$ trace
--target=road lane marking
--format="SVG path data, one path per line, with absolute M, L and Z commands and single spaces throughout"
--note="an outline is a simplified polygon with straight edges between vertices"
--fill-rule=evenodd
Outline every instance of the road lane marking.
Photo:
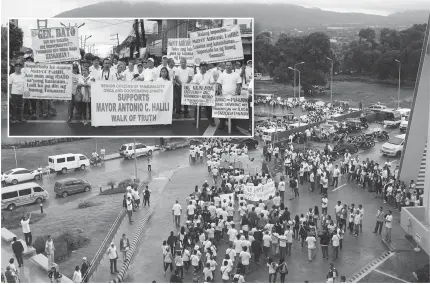
M 211 126 L 209 123 L 209 125 L 205 131 L 203 135 L 204 136 L 214 136 L 215 133 L 217 129 L 220 122 L 219 119 L 215 119 L 215 126 Z
M 391 257 L 395 255 L 395 254 L 396 253 L 387 251 L 388 252 L 385 252 L 379 257 L 369 262 L 361 268 L 360 269 L 359 271 L 355 273 L 351 276 L 347 278 L 347 282 L 353 283 L 357 283 L 371 272 L 373 271 Z
M 375 268 L 374 271 L 375 271 L 389 277 L 393 278 L 402 282 L 408 283 L 410 282 L 396 277 L 392 275 L 379 270 Z
M 332 190 L 333 192 L 336 191 L 346 185 L 348 185 L 346 183 Z

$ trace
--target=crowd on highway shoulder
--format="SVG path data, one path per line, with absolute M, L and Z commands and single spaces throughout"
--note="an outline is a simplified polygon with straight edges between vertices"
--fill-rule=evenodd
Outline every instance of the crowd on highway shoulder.
M 331 241 L 338 245 L 343 237 L 343 228 L 333 228 L 333 222 L 320 221 L 317 208 L 316 212 L 293 215 L 284 204 L 284 190 L 282 184 L 277 188 L 275 194 L 264 201 L 253 202 L 245 199 L 244 190 L 245 185 L 262 185 L 272 182 L 270 175 L 263 173 L 244 173 L 243 169 L 236 168 L 232 162 L 226 167 L 208 163 L 208 170 L 214 178 L 212 185 L 206 180 L 201 186 L 196 185 L 194 191 L 186 198 L 184 210 L 178 199 L 172 208 L 172 215 L 177 231 L 171 231 L 162 245 L 163 264 L 164 274 L 170 269 L 172 283 L 182 282 L 185 273 L 193 273 L 193 281 L 197 283 L 202 275 L 204 282 L 226 282 L 245 283 L 248 273 L 263 266 L 267 266 L 269 282 L 275 282 L 278 274 L 281 282 L 285 281 L 289 268 L 288 264 L 292 251 L 292 240 L 302 240 L 302 247 L 307 244 L 311 261 L 315 258 L 316 236 L 320 235 L 322 247 L 327 246 L 323 243 Z M 215 139 L 204 144 L 203 151 L 209 160 L 224 154 L 237 152 L 238 145 L 230 142 Z M 327 282 L 333 282 L 340 276 L 332 262 L 328 267 Z M 182 210 L 186 211 L 186 221 L 181 223 Z M 225 252 L 220 250 L 223 245 L 228 247 Z M 324 256 L 328 255 L 327 250 L 323 250 Z M 341 276 L 342 282 L 345 282 L 345 277 Z M 317 228 L 321 229 L 319 235 Z

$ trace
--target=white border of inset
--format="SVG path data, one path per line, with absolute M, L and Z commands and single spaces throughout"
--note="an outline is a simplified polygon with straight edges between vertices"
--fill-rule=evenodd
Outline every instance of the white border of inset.
M 80 135 L 74 136 L 69 135 L 63 136 L 26 136 L 22 135 L 18 136 L 10 136 L 10 130 L 9 115 L 10 111 L 9 96 L 9 74 L 7 74 L 8 78 L 7 89 L 8 93 L 7 112 L 7 137 L 10 138 L 137 138 L 188 138 L 254 138 L 255 118 L 254 114 L 255 110 L 255 81 L 254 77 L 252 78 L 254 81 L 254 85 L 252 97 L 252 123 L 251 136 L 178 136 L 136 136 L 126 135 L 114 136 L 110 135 L 102 136 L 84 136 Z M 185 18 L 167 17 L 161 19 L 170 20 L 198 20 L 202 19 L 219 20 L 238 20 L 240 19 L 251 20 L 252 38 L 251 46 L 252 62 L 253 76 L 254 76 L 255 67 L 254 62 L 255 58 L 254 54 L 255 34 L 255 19 L 252 17 L 215 17 L 201 18 L 197 17 Z M 134 20 L 137 18 L 110 18 L 106 17 L 80 18 L 61 18 L 52 17 L 47 19 L 70 21 L 71 20 L 75 21 L 79 19 L 83 19 L 109 20 Z M 8 66 L 8 72 L 10 67 L 9 50 L 9 42 L 10 38 L 9 33 L 9 25 L 11 19 L 24 20 L 40 20 L 40 18 L 29 18 L 9 17 L 7 21 L 8 39 L 7 45 L 8 47 L 8 60 L 7 58 Z M 149 20 L 153 18 L 142 18 L 143 19 Z M 160 18 L 159 16 L 154 18 Z M 1 120 L 0 122 L 0 128 L 1 126 Z

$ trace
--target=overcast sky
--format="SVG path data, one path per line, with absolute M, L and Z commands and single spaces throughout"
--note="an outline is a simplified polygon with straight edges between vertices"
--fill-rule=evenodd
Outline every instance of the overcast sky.
M 360 12 L 372 14 L 386 15 L 397 11 L 430 9 L 430 0 L 361 0 L 357 1 L 353 0 L 266 0 L 265 3 L 288 3 L 295 4 L 307 7 L 315 7 L 327 10 L 342 12 Z M 2 0 L 1 7 L 2 24 L 6 22 L 8 17 L 51 17 L 68 10 L 104 1 L 98 0 L 20 0 L 16 1 L 12 0 Z M 168 2 L 195 2 L 196 0 L 157 0 Z M 249 2 L 261 3 L 261 0 L 234 0 L 236 2 L 251 3 Z M 200 3 L 205 2 L 227 2 L 231 0 L 198 0 Z M 146 0 L 131 0 L 131 2 L 143 2 Z M 116 2 L 121 0 L 112 0 Z M 19 4 L 19 9 L 16 8 Z

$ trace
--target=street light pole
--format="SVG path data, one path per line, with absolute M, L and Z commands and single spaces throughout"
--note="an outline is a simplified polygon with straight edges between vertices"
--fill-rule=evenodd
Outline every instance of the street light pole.
M 134 154 L 135 170 L 135 183 L 136 183 L 138 178 L 137 163 L 136 147 L 135 137 L 134 139 L 133 137 L 134 145 Z
M 399 65 L 398 78 L 398 90 L 397 105 L 397 109 L 401 108 L 400 107 L 400 95 L 401 79 L 401 62 L 399 60 L 395 59 L 395 60 L 398 64 Z
M 333 95 L 332 91 L 333 77 L 333 69 L 334 64 L 333 59 L 332 59 L 328 57 L 326 57 L 327 59 L 331 61 L 331 71 L 330 88 L 330 97 L 331 107 L 333 107 Z
M 14 149 L 15 164 L 16 162 L 16 168 L 18 168 L 17 160 L 16 151 L 16 147 L 14 146 L 11 147 Z
M 306 63 L 302 61 L 303 62 L 301 62 L 294 64 L 293 71 L 294 69 L 294 100 L 296 97 L 296 73 L 295 73 L 297 70 L 297 66 Z M 300 100 L 300 88 L 299 89 L 299 94 L 298 96 Z M 300 87 L 300 83 L 299 82 L 299 87 Z

